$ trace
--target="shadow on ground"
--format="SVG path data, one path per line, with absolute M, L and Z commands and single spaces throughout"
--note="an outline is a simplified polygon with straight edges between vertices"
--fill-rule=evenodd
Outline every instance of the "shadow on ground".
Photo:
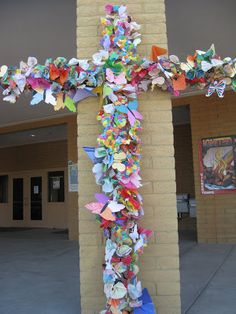
M 27 228 L 22 229 L 10 228 L 0 228 L 0 305 L 0 314 L 80 314 L 79 279 L 79 260 L 77 243 L 73 241 L 69 241 L 66 230 L 31 229 Z
M 181 278 L 181 292 L 182 314 L 236 314 L 236 245 L 226 244 L 197 244 L 195 234 L 188 231 L 180 233 L 180 256 Z

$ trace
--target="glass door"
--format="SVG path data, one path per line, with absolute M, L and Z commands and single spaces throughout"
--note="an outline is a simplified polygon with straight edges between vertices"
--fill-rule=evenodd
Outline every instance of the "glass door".
M 12 199 L 11 197 L 12 209 L 12 219 L 17 221 L 21 221 L 23 222 L 19 225 L 30 226 L 32 221 L 40 221 L 43 219 L 42 190 L 42 176 L 36 173 L 36 175 L 29 173 L 22 173 L 16 174 L 12 174 L 11 178 L 12 186 L 11 191 Z
M 31 177 L 30 180 L 30 187 L 31 191 L 30 196 L 30 214 L 31 220 L 42 220 L 42 177 L 40 176 L 36 177 Z
M 22 178 L 13 178 L 13 220 L 23 220 L 24 218 L 24 179 Z

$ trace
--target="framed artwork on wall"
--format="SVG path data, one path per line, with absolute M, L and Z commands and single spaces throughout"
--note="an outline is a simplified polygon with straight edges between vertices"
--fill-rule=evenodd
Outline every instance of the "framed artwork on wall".
M 213 194 L 236 193 L 236 135 L 234 136 L 226 136 L 210 138 L 202 139 L 199 144 L 200 175 L 201 185 L 201 193 L 206 195 L 209 194 Z

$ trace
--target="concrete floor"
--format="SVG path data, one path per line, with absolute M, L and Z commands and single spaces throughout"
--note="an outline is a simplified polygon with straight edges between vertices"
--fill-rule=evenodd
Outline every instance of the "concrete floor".
M 80 314 L 79 291 L 78 247 L 75 242 L 67 240 L 67 234 L 63 231 L 35 229 L 0 229 L 0 314 Z
M 193 234 L 189 232 L 182 232 L 180 235 L 180 252 L 181 256 L 180 260 L 181 270 L 181 288 L 182 314 L 236 314 L 236 245 L 224 244 L 197 244 Z
M 57 230 L 33 229 L 0 229 L 0 314 L 80 314 L 79 291 L 78 249 L 76 242 L 68 241 L 66 232 Z M 180 236 L 181 272 L 181 286 L 182 314 L 236 314 L 236 245 L 197 244 L 193 234 L 181 232 Z

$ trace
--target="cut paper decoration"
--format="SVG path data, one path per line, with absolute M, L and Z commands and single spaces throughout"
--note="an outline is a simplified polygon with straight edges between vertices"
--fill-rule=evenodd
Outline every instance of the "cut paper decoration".
M 114 221 L 116 220 L 114 214 L 113 216 L 112 211 L 110 207 L 104 206 L 104 204 L 100 203 L 90 203 L 84 206 L 92 212 L 92 213 L 100 215 L 102 218 L 108 221 Z
M 115 201 L 110 201 L 109 198 L 102 194 L 95 194 L 95 198 L 96 198 L 98 202 L 90 203 L 84 206 L 88 209 L 93 213 L 96 214 L 100 215 L 103 219 L 110 221 L 115 221 L 116 219 L 113 213 L 120 212 L 123 208 L 124 210 L 125 206 L 121 204 L 119 204 Z
M 6 65 L 2 65 L 0 69 L 0 76 L 1 78 L 5 76 L 7 74 L 8 68 Z
M 123 283 L 119 282 L 113 286 L 111 291 L 110 294 L 111 299 L 118 300 L 116 299 L 121 299 L 127 294 L 127 290 Z
M 174 55 L 167 56 L 167 50 L 153 45 L 151 53 L 151 60 L 141 57 L 137 51 L 137 47 L 141 42 L 140 27 L 127 12 L 125 6 L 114 5 L 108 4 L 105 9 L 108 15 L 101 20 L 103 37 L 101 41 L 101 50 L 94 54 L 91 60 L 81 60 L 74 57 L 68 61 L 62 57 L 47 59 L 43 65 L 38 63 L 36 57 L 29 57 L 27 62 L 20 62 L 19 68 L 5 65 L 0 66 L 0 86 L 3 90 L 4 100 L 14 104 L 23 92 L 32 92 L 31 105 L 36 105 L 43 101 L 49 104 L 55 111 L 66 108 L 70 111 L 75 112 L 77 108 L 77 103 L 90 96 L 100 95 L 100 109 L 96 119 L 101 123 L 102 129 L 97 139 L 98 147 L 84 147 L 84 150 L 93 164 L 92 170 L 95 176 L 96 183 L 101 186 L 104 194 L 95 194 L 97 202 L 87 204 L 86 208 L 96 215 L 106 239 L 105 261 L 103 275 L 104 289 L 107 299 L 106 307 L 102 314 L 126 314 L 130 313 L 139 314 L 155 314 L 155 309 L 146 288 L 141 297 L 141 284 L 137 278 L 139 270 L 137 262 L 153 232 L 140 226 L 139 220 L 144 214 L 142 198 L 138 191 L 141 186 L 140 167 L 141 153 L 141 141 L 139 137 L 142 117 L 138 110 L 138 94 L 156 88 L 166 91 L 175 96 L 179 96 L 180 92 L 190 87 L 202 90 L 206 89 L 208 98 L 215 92 L 222 99 L 226 85 L 236 92 L 236 59 L 228 57 L 222 58 L 216 54 L 214 44 L 206 51 L 198 50 L 192 55 L 187 56 L 186 61 L 180 61 L 178 57 Z
M 80 101 L 89 97 L 96 97 L 96 94 L 95 94 L 91 91 L 87 89 L 83 88 L 83 89 L 78 88 L 76 91 L 75 95 L 73 96 L 73 100 L 75 103 L 80 102 Z
M 132 100 L 134 101 L 130 101 L 127 105 L 119 105 L 114 108 L 119 111 L 127 114 L 128 115 L 128 119 L 132 127 L 135 123 L 136 119 L 138 120 L 142 120 L 143 117 L 142 116 L 137 110 L 138 106 L 138 102 L 136 100 Z
M 124 172 L 126 168 L 125 164 L 121 163 L 126 159 L 126 154 L 123 152 L 118 153 L 114 154 L 114 161 L 112 165 L 112 168 L 118 170 L 120 172 Z
M 139 281 L 140 282 L 135 282 L 132 284 L 128 284 L 128 291 L 131 298 L 131 299 L 136 300 L 142 296 L 142 291 L 141 282 Z
M 124 72 L 121 73 L 117 76 L 115 76 L 112 70 L 108 68 L 107 70 L 106 68 L 106 78 L 110 83 L 114 83 L 118 85 L 125 85 L 127 82 L 126 77 L 125 79 L 126 73 Z
M 94 164 L 97 163 L 97 158 L 95 156 L 95 147 L 83 147 L 84 150 L 87 154 L 89 158 Z
M 175 91 L 179 91 L 187 89 L 186 88 L 186 81 L 185 74 L 183 73 L 180 75 L 176 75 L 173 79 L 173 87 Z
M 142 299 L 141 297 L 142 302 L 142 306 L 137 308 L 134 308 L 134 314 L 156 314 L 155 306 L 154 305 L 149 294 L 147 289 L 145 288 L 142 293 Z
M 160 46 L 152 46 L 152 50 L 151 59 L 153 62 L 156 62 L 158 57 L 165 55 L 167 53 L 167 49 L 159 47 Z
M 105 252 L 105 259 L 107 266 L 106 264 L 106 269 L 109 268 L 107 269 L 112 269 L 111 260 L 113 256 L 116 251 L 117 247 L 117 244 L 110 239 L 107 239 L 106 243 Z
M 222 80 L 219 82 L 216 81 L 209 86 L 206 96 L 208 97 L 212 95 L 215 91 L 216 92 L 219 98 L 223 98 L 224 97 L 224 93 L 226 85 L 226 82 L 223 80 Z

